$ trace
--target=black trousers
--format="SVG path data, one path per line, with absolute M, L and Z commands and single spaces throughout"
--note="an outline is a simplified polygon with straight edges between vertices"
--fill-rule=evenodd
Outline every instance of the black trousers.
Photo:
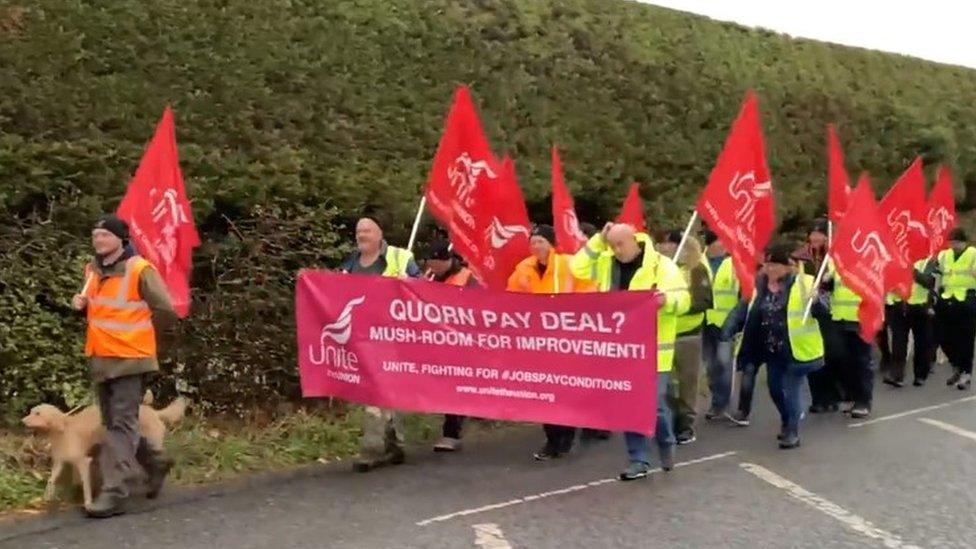
M 843 388 L 848 398 L 852 400 L 855 406 L 865 406 L 870 408 L 872 404 L 873 391 L 872 346 L 860 337 L 857 323 L 846 323 L 839 326 L 837 333 L 837 347 L 834 349 L 841 360 L 841 375 Z
M 461 432 L 465 416 L 451 415 L 449 414 L 445 415 L 442 430 L 442 436 L 447 438 L 460 439 L 461 437 Z
M 747 418 L 751 413 L 752 403 L 755 389 L 756 381 L 760 365 L 749 363 L 745 363 L 738 368 L 742 372 L 741 376 L 738 406 L 738 411 Z
M 974 340 L 976 340 L 976 313 L 969 304 L 950 299 L 942 301 L 938 310 L 937 321 L 937 332 L 940 345 L 953 367 L 960 372 L 972 374 L 973 369 L 974 347 Z
M 836 405 L 843 400 L 847 399 L 842 373 L 842 366 L 844 359 L 842 351 L 843 340 L 840 335 L 840 327 L 832 321 L 821 322 L 821 332 L 824 340 L 825 348 L 824 367 L 808 374 L 808 380 L 811 392 L 812 404 L 816 406 L 829 406 Z
M 570 451 L 572 447 L 576 432 L 576 427 L 563 426 L 550 424 L 544 424 L 543 426 L 547 441 L 547 445 L 554 451 L 561 453 L 566 453 Z
M 886 306 L 886 320 L 891 332 L 891 357 L 885 375 L 890 379 L 897 381 L 904 381 L 907 359 L 909 333 L 913 340 L 913 371 L 915 379 L 926 380 L 931 367 L 933 346 L 932 327 L 932 318 L 928 304 L 910 305 L 903 302 Z

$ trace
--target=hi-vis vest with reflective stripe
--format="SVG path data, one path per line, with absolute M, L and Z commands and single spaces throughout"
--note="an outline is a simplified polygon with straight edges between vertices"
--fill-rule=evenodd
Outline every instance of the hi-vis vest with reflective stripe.
M 810 297 L 814 280 L 813 276 L 801 273 L 796 275 L 790 290 L 787 305 L 787 325 L 790 344 L 794 360 L 798 362 L 807 362 L 819 359 L 824 356 L 824 344 L 821 333 L 819 322 L 811 315 L 804 324 L 803 318 L 807 303 Z M 750 313 L 755 300 L 755 295 L 750 306 Z
M 939 261 L 942 272 L 942 290 L 941 295 L 945 300 L 950 298 L 963 302 L 967 291 L 976 289 L 976 248 L 968 247 L 961 255 L 953 261 L 954 252 L 950 249 L 942 251 L 939 255 Z
M 702 326 L 705 316 L 705 312 L 684 314 L 677 317 L 676 322 L 676 333 L 679 335 L 694 331 Z M 681 273 L 685 280 L 687 286 L 690 288 L 691 282 L 691 273 L 689 269 L 679 266 Z M 711 278 L 710 270 L 707 265 L 707 260 L 705 260 L 706 269 L 709 269 L 709 278 Z
M 398 277 L 406 275 L 408 266 L 410 262 L 413 258 L 413 254 L 407 250 L 391 246 L 387 246 L 385 257 L 386 263 L 386 267 L 382 274 L 385 277 Z
M 726 257 L 720 265 L 713 278 L 712 290 L 713 298 L 713 308 L 706 311 L 706 321 L 709 325 L 721 327 L 738 302 L 739 296 L 739 287 L 731 257 Z
M 88 320 L 86 350 L 86 356 L 113 358 L 147 358 L 156 356 L 156 341 L 150 309 L 139 293 L 139 280 L 144 269 L 151 266 L 146 259 L 137 256 L 126 260 L 124 275 L 100 277 L 89 264 L 86 268 L 86 279 L 91 279 L 86 294 L 88 300 L 87 315 Z
M 835 269 L 832 264 L 829 268 L 834 274 L 834 288 L 832 294 L 830 305 L 832 319 L 836 321 L 843 321 L 858 322 L 858 309 L 861 302 L 861 297 L 845 285 L 839 273 L 837 273 Z
M 667 303 L 658 310 L 657 329 L 657 372 L 668 372 L 672 370 L 674 355 L 674 344 L 676 337 L 676 315 L 686 312 L 691 304 L 688 290 L 680 271 L 674 262 L 655 251 L 651 238 L 647 234 L 639 233 L 635 236 L 639 242 L 644 244 L 643 264 L 634 275 L 629 286 L 628 290 L 646 290 L 655 289 L 667 295 Z M 570 260 L 574 277 L 596 281 L 600 291 L 609 291 L 612 284 L 612 276 L 614 255 L 601 236 L 597 234 Z
M 917 283 L 913 282 L 911 293 L 907 302 L 910 305 L 916 305 L 927 304 L 929 299 L 929 290 Z M 917 261 L 914 265 L 914 270 L 920 273 L 924 273 L 931 259 L 928 258 Z M 903 300 L 898 294 L 890 293 L 886 297 L 886 303 L 890 305 L 902 302 Z

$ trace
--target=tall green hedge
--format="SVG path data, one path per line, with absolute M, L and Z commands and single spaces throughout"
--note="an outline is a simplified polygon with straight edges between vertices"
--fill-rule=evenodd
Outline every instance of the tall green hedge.
M 837 121 L 852 169 L 869 169 L 882 189 L 918 154 L 954 165 L 961 188 L 976 189 L 976 72 L 903 57 L 787 38 L 636 3 L 610 0 L 109 0 L 0 0 L 0 319 L 0 394 L 11 398 L 13 415 L 38 399 L 78 399 L 85 393 L 80 321 L 65 306 L 78 281 L 90 219 L 117 204 L 164 104 L 175 107 L 182 165 L 204 239 L 194 276 L 196 311 L 165 361 L 204 400 L 220 406 L 294 396 L 294 364 L 290 326 L 290 273 L 301 264 L 333 264 L 351 221 L 363 212 L 380 216 L 392 241 L 404 241 L 455 84 L 471 85 L 493 145 L 514 155 L 532 215 L 543 221 L 548 217 L 548 146 L 558 142 L 582 219 L 598 222 L 615 212 L 630 180 L 640 180 L 652 226 L 677 225 L 705 181 L 745 90 L 759 91 L 780 218 L 787 228 L 818 214 L 824 202 L 824 124 Z

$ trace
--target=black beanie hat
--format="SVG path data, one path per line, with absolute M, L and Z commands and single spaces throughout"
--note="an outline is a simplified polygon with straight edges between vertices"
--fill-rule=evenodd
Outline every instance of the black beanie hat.
M 703 232 L 703 240 L 706 246 L 709 246 L 718 240 L 718 235 L 713 231 L 709 229 L 705 229 Z
M 968 236 L 965 231 L 961 228 L 956 228 L 949 232 L 948 241 L 963 242 L 968 242 Z
M 451 260 L 454 256 L 452 252 L 450 243 L 443 240 L 436 240 L 430 247 L 426 255 L 427 260 Z
M 826 235 L 828 234 L 828 220 L 820 218 L 814 221 L 808 233 L 808 234 L 816 232 Z
M 116 236 L 124 242 L 128 242 L 129 238 L 129 228 L 125 221 L 112 214 L 105 214 L 95 224 L 94 229 L 102 229 L 110 232 Z
M 666 237 L 666 241 L 671 243 L 680 245 L 683 235 L 682 231 L 678 230 L 673 230 L 668 233 Z
M 789 265 L 790 263 L 792 252 L 792 248 L 789 244 L 783 243 L 774 243 L 766 247 L 765 254 L 765 263 L 774 263 L 784 265 Z
M 588 239 L 594 235 L 598 233 L 597 228 L 592 224 L 587 222 L 583 222 L 578 225 L 580 230 Z
M 545 239 L 554 246 L 556 245 L 556 237 L 554 228 L 549 225 L 541 224 L 533 227 L 531 234 L 533 237 L 537 236 Z

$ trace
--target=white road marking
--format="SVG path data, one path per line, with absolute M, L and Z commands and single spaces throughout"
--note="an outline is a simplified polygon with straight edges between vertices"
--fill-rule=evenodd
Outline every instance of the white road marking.
M 798 485 L 759 465 L 748 463 L 741 463 L 740 467 L 769 484 L 782 490 L 792 497 L 839 521 L 853 531 L 864 536 L 881 541 L 887 549 L 920 549 L 918 546 L 904 542 L 898 535 L 884 530 L 874 525 L 867 520 L 818 495 L 813 493 Z
M 506 540 L 503 533 L 497 524 L 491 523 L 475 524 L 471 527 L 475 530 L 476 537 L 475 542 L 475 546 L 485 549 L 512 549 L 512 545 Z
M 976 441 L 976 432 L 969 431 L 948 423 L 928 418 L 919 418 L 918 421 L 922 422 L 960 436 Z
M 976 401 L 976 396 L 970 396 L 939 404 L 919 408 L 860 422 L 852 423 L 848 424 L 848 427 L 853 428 L 869 425 L 880 422 L 896 419 L 930 411 L 945 408 L 953 405 L 972 401 Z
M 608 478 L 552 491 L 525 496 L 507 501 L 465 510 L 430 518 L 416 522 L 416 526 L 425 526 L 435 523 L 447 521 L 455 518 L 472 515 L 525 503 L 559 495 L 567 494 L 610 483 L 618 482 L 618 478 Z M 736 455 L 735 451 L 712 455 L 676 464 L 676 467 L 684 467 L 716 460 Z M 654 469 L 650 473 L 659 473 L 661 469 Z

